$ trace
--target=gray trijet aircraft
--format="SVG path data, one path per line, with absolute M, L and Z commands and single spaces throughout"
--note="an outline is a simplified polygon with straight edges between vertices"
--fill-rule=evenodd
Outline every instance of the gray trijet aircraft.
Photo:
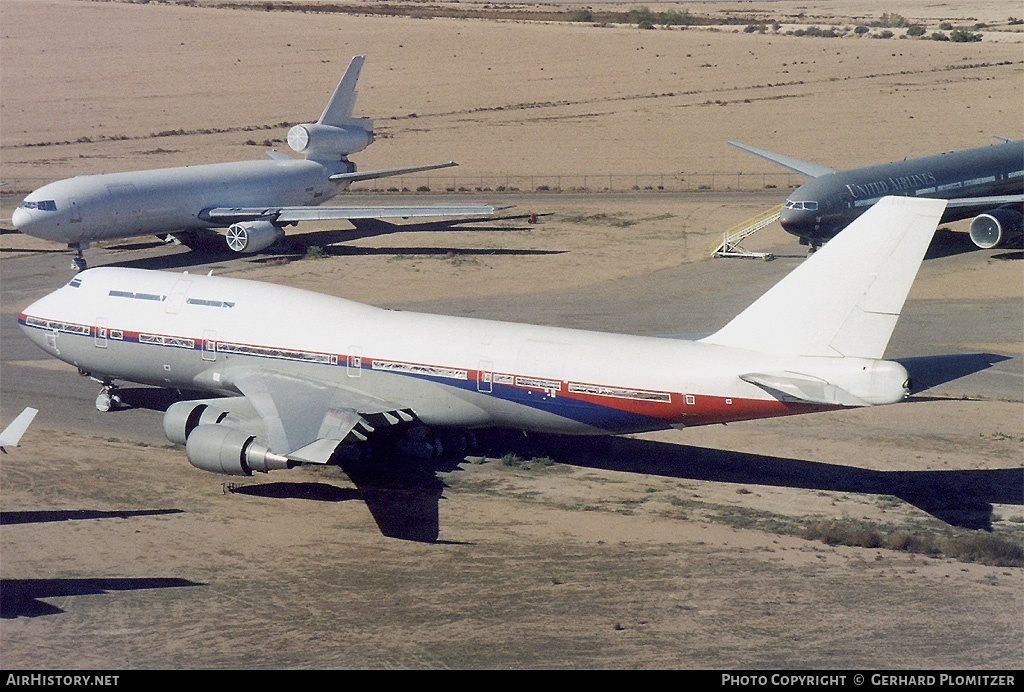
M 730 144 L 811 178 L 789 195 L 781 212 L 780 223 L 785 230 L 797 236 L 813 250 L 835 235 L 885 195 L 948 199 L 948 204 L 940 222 L 946 223 L 974 217 L 970 227 L 970 239 L 980 248 L 986 249 L 1004 246 L 1021 238 L 1024 233 L 1024 140 L 1006 140 L 998 144 L 847 170 L 837 170 L 735 142 Z
M 173 236 L 186 243 L 198 233 L 217 228 L 227 228 L 227 244 L 233 251 L 251 253 L 265 249 L 284 236 L 284 227 L 306 220 L 468 216 L 492 215 L 495 207 L 479 204 L 440 204 L 417 206 L 318 206 L 348 187 L 352 182 L 455 166 L 454 162 L 359 172 L 347 155 L 364 150 L 374 139 L 372 119 L 352 117 L 358 78 L 365 56 L 355 56 L 318 121 L 293 126 L 286 137 L 291 148 L 305 157 L 299 160 L 275 151 L 267 152 L 268 159 L 97 175 L 84 175 L 47 184 L 29 194 L 13 213 L 12 224 L 24 234 L 67 244 L 76 254 L 71 265 L 78 270 L 87 268 L 81 252 L 95 241 L 152 234 Z

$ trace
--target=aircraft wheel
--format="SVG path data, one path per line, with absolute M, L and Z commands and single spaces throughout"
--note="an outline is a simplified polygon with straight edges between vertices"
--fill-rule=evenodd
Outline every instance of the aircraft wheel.
M 74 257 L 71 261 L 71 268 L 76 271 L 83 271 L 87 269 L 87 263 L 85 259 L 81 257 Z
M 113 387 L 104 387 L 99 393 L 96 399 L 95 405 L 97 410 L 103 412 L 107 412 L 118 409 L 123 403 L 120 396 Z

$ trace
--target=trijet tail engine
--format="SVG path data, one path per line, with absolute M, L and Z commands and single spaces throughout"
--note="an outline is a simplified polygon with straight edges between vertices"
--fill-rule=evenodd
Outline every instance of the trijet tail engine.
M 361 151 L 373 142 L 373 123 L 370 118 L 352 118 L 356 95 L 355 88 L 364 59 L 364 56 L 355 56 L 325 109 L 317 122 L 296 125 L 288 132 L 287 141 L 293 150 L 304 155 L 306 159 L 327 162 L 337 162 L 345 159 L 347 155 Z
M 349 119 L 345 125 L 340 126 L 319 124 L 301 124 L 293 126 L 287 136 L 288 145 L 295 151 L 304 155 L 306 159 L 321 161 L 337 162 L 350 154 L 361 151 L 374 141 L 372 120 L 365 118 Z

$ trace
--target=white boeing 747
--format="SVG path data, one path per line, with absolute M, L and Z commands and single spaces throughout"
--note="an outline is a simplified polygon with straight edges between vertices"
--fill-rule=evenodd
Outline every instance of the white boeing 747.
M 243 475 L 306 464 L 336 463 L 381 438 L 403 441 L 430 440 L 435 430 L 495 427 L 584 435 L 630 433 L 899 402 L 909 395 L 909 375 L 901 364 L 881 359 L 945 205 L 944 199 L 885 198 L 716 333 L 696 341 L 616 334 L 387 310 L 302 290 L 246 280 L 124 268 L 97 268 L 80 273 L 65 286 L 25 308 L 18 318 L 23 331 L 41 348 L 104 384 L 96 404 L 102 411 L 117 403 L 116 380 L 208 392 L 211 398 L 176 402 L 165 413 L 163 427 L 196 467 L 220 473 Z
M 267 152 L 268 159 L 96 175 L 83 175 L 47 184 L 28 195 L 12 215 L 12 223 L 21 233 L 66 244 L 76 252 L 71 265 L 79 271 L 87 266 L 82 253 L 92 242 L 150 234 L 178 236 L 188 242 L 189 235 L 215 228 L 227 228 L 227 246 L 237 252 L 259 252 L 285 236 L 284 227 L 306 220 L 483 216 L 492 214 L 495 208 L 480 204 L 440 204 L 417 206 L 318 206 L 355 182 L 454 166 L 453 162 L 358 172 L 347 155 L 361 151 L 374 141 L 373 122 L 367 118 L 352 118 L 358 77 L 365 57 L 355 56 L 318 121 L 293 126 L 286 137 L 290 147 L 305 157 L 299 160 L 275 151 Z

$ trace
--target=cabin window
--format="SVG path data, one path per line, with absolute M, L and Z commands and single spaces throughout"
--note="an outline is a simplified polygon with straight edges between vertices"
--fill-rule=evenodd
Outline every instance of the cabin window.
M 196 298 L 187 298 L 186 303 L 188 304 L 212 307 L 230 308 L 234 307 L 235 303 L 226 301 L 202 299 Z
M 108 295 L 112 297 L 117 297 L 155 301 L 164 301 L 166 296 L 154 294 L 140 293 L 128 291 L 114 290 L 110 290 Z

